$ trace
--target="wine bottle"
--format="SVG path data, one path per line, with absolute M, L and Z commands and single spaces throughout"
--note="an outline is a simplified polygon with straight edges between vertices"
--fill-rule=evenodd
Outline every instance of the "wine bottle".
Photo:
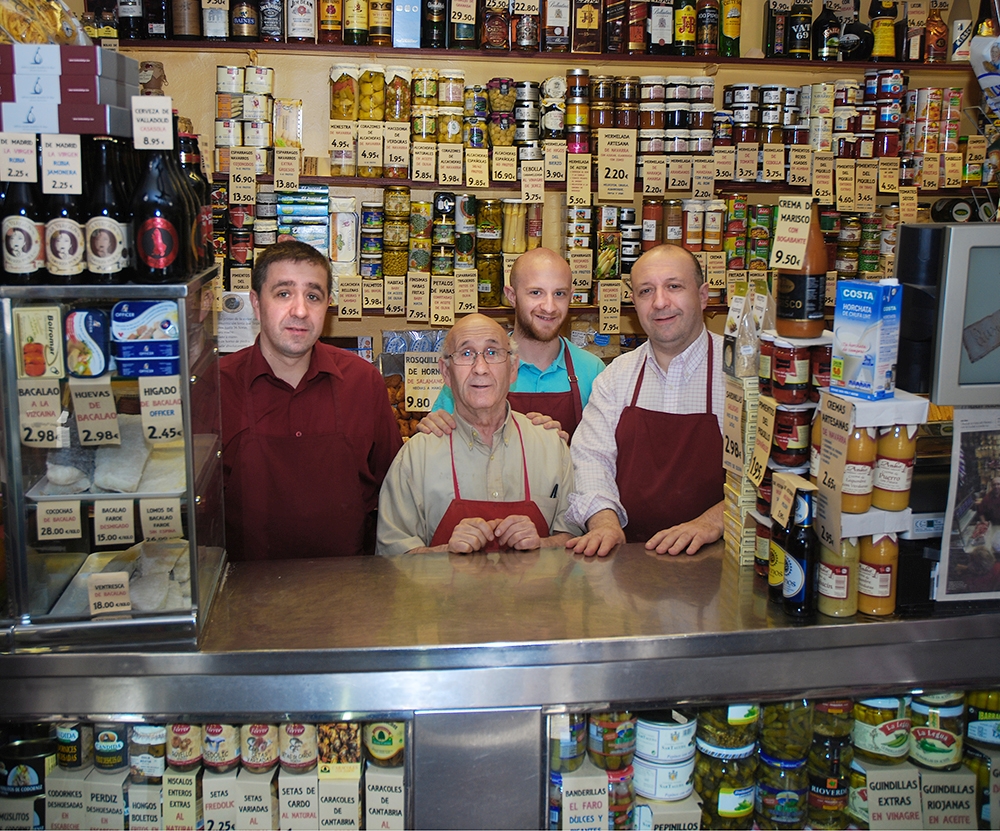
M 774 281 L 776 305 L 776 330 L 780 337 L 809 338 L 821 336 L 824 329 L 825 289 L 828 258 L 819 221 L 818 202 L 813 199 L 806 247 L 801 268 L 796 270 L 779 267 L 776 271 Z
M 196 221 L 195 244 L 198 255 L 198 269 L 208 268 L 214 256 L 211 249 L 212 223 L 211 198 L 211 186 L 204 174 L 201 165 L 201 157 L 196 135 L 181 132 L 179 136 L 180 149 L 179 156 L 180 165 L 193 191 L 198 212 Z
M 996 37 L 1000 32 L 1000 24 L 998 24 L 997 14 L 994 0 L 980 0 L 980 5 L 975 28 L 975 35 L 979 36 Z
M 699 56 L 713 56 L 718 54 L 718 47 L 721 7 L 720 0 L 696 0 L 696 23 L 695 54 Z
M 12 181 L 7 184 L 2 220 L 0 224 L 3 240 L 3 280 L 4 284 L 21 285 L 39 282 L 39 272 L 45 267 L 44 239 L 45 227 L 43 215 L 40 189 L 37 183 L 21 181 Z
M 969 0 L 955 0 L 949 18 L 950 53 L 949 60 L 953 62 L 968 61 L 970 57 L 970 45 L 973 32 L 971 12 Z
M 786 6 L 782 5 L 782 9 L 774 7 L 779 4 L 774 0 L 768 0 L 766 9 L 764 35 L 765 49 L 765 54 L 767 58 L 786 57 L 788 50 L 788 18 L 789 14 Z
M 695 55 L 696 29 L 696 7 L 695 0 L 674 0 L 674 41 L 673 54 L 680 56 L 691 56 Z
M 122 178 L 117 161 L 117 144 L 110 136 L 95 136 L 91 142 L 91 160 L 87 199 L 85 205 L 85 227 L 84 234 L 87 266 L 91 282 L 98 283 L 125 282 L 131 279 L 132 236 L 129 209 L 121 186 Z
M 895 22 L 898 15 L 898 8 L 895 0 L 872 0 L 869 8 L 870 26 L 875 40 L 870 58 L 874 62 L 896 61 L 895 30 Z
M 120 40 L 134 40 L 146 38 L 146 31 L 143 18 L 143 0 L 118 0 L 117 6 L 118 26 L 118 36 Z
M 949 30 L 941 16 L 940 9 L 932 1 L 932 7 L 925 26 L 925 40 L 923 57 L 925 63 L 942 63 L 948 60 L 949 52 Z
M 169 161 L 178 191 L 182 195 L 185 214 L 181 239 L 185 256 L 185 270 L 186 276 L 192 275 L 200 268 L 201 260 L 197 242 L 199 233 L 199 217 L 200 207 L 186 171 L 180 166 L 180 155 L 181 149 L 178 111 L 173 110 L 174 151 L 170 154 Z
M 785 550 L 783 593 L 783 607 L 786 614 L 795 618 L 807 618 L 816 611 L 818 542 L 813 525 L 813 493 L 809 491 L 796 491 L 794 507 L 794 523 L 789 533 Z
M 839 43 L 839 53 L 842 61 L 867 61 L 874 45 L 874 37 L 870 27 L 866 24 L 860 21 L 857 4 L 857 0 L 854 0 L 850 19 L 842 25 Z
M 841 28 L 841 21 L 825 1 L 821 11 L 812 24 L 812 56 L 814 60 L 823 61 L 837 61 L 839 54 L 839 44 Z
M 722 16 L 719 49 L 719 55 L 730 57 L 740 57 L 740 45 L 742 10 L 742 0 L 722 0 Z
M 807 60 L 811 57 L 812 47 L 812 17 L 811 2 L 804 2 L 804 0 L 797 0 L 793 3 L 789 16 L 789 22 L 788 57 Z
M 142 0 L 143 12 L 145 23 L 145 38 L 158 40 L 167 39 L 172 29 L 171 14 L 172 10 L 170 0 Z
M 45 264 L 50 284 L 67 284 L 81 282 L 86 266 L 86 251 L 83 227 L 85 219 L 81 205 L 82 196 L 68 193 L 54 193 L 46 196 L 45 255 Z

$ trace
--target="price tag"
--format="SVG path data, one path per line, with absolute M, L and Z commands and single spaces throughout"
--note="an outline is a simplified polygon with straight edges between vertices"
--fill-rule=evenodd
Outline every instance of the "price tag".
M 646 156 L 643 167 L 643 195 L 650 196 L 661 196 L 665 194 L 668 174 L 668 158 L 664 156 Z
M 338 319 L 345 320 L 357 320 L 362 318 L 363 297 L 362 290 L 362 278 L 358 276 L 340 276 L 338 283 Z
M 704 273 L 710 289 L 718 289 L 723 290 L 726 286 L 726 253 L 723 251 L 713 251 L 709 252 L 704 252 L 706 261 Z
M 959 153 L 944 153 L 944 177 L 943 188 L 958 188 L 962 186 L 962 155 Z
M 115 401 L 112 391 L 110 374 L 93 378 L 69 378 L 69 385 L 74 407 L 76 427 L 80 444 L 84 446 L 117 445 L 121 444 Z
M 773 434 L 773 427 L 776 414 L 777 403 L 773 398 L 766 396 L 760 396 L 758 403 L 757 418 L 757 428 L 753 451 L 746 473 L 755 486 L 760 486 L 770 453 Z
M 229 191 L 228 196 L 230 205 L 240 205 L 255 204 L 256 198 L 255 147 L 232 147 L 230 151 Z
M 55 448 L 68 446 L 68 441 L 63 443 L 60 422 L 62 413 L 60 383 L 55 380 L 22 379 L 17 382 L 21 444 L 33 447 Z
M 102 615 L 112 612 L 123 613 L 131 610 L 131 603 L 129 591 L 129 576 L 127 572 L 109 572 L 88 575 L 87 580 L 88 600 L 91 616 Z
M 275 147 L 274 152 L 274 175 L 273 182 L 275 191 L 297 191 L 299 187 L 300 163 L 300 149 L 291 147 Z
M 98 546 L 121 545 L 132 545 L 135 541 L 134 514 L 134 504 L 132 499 L 114 500 L 95 500 L 94 507 L 94 544 Z
M 878 160 L 860 160 L 856 162 L 855 172 L 856 176 L 855 189 L 855 210 L 862 212 L 873 212 L 876 208 L 876 199 L 878 187 Z
M 986 140 L 984 136 L 978 135 L 969 135 L 966 150 L 966 160 L 969 165 L 980 165 L 985 161 L 986 145 Z
M 230 291 L 235 292 L 249 292 L 252 288 L 252 268 L 244 267 L 235 267 L 230 269 Z
M 406 352 L 404 358 L 404 393 L 406 409 L 411 412 L 429 412 L 443 385 L 443 379 L 440 373 L 438 355 L 429 353 L 416 353 Z
M 455 276 L 455 302 L 454 309 L 456 314 L 467 314 L 476 312 L 478 308 L 478 275 L 476 269 L 464 270 L 460 271 L 456 269 Z
M 39 544 L 49 540 L 64 539 L 77 539 L 82 536 L 81 513 L 79 500 L 71 501 L 47 502 L 38 503 L 36 508 L 37 526 L 37 533 Z
M 131 97 L 133 143 L 135 148 L 140 150 L 173 149 L 172 99 L 168 96 L 147 96 L 137 95 Z
M 101 48 L 114 52 L 119 52 L 119 38 L 100 37 L 99 40 L 99 44 Z
M 796 491 L 803 482 L 810 487 L 802 487 L 809 490 L 815 488 L 809 482 L 794 474 L 788 474 L 776 471 L 773 476 L 772 501 L 770 514 L 772 519 L 784 528 L 788 527 L 789 521 L 793 514 Z
M 923 158 L 922 174 L 920 190 L 935 190 L 940 189 L 941 183 L 941 153 L 926 153 Z
M 406 278 L 399 276 L 385 276 L 384 281 L 384 300 L 383 315 L 388 316 L 400 316 L 406 313 Z
M 536 161 L 524 161 L 521 165 L 521 201 L 525 204 L 540 204 L 544 202 L 544 186 L 545 180 L 543 160 Z
M 492 181 L 499 182 L 517 182 L 517 147 L 494 147 L 492 153 Z
M 692 157 L 680 156 L 669 157 L 669 180 L 668 189 L 672 191 L 677 190 L 687 191 L 692 189 Z
M 899 187 L 899 157 L 883 157 L 878 159 L 879 192 L 883 193 L 892 194 L 898 193 Z
M 430 320 L 431 326 L 449 327 L 454 325 L 455 299 L 455 286 L 454 277 L 440 276 L 432 276 L 431 281 Z
M 139 499 L 140 522 L 145 540 L 168 539 L 183 537 L 183 531 L 181 515 L 181 506 L 179 498 L 165 498 L 161 499 Z
M 714 197 L 715 163 L 712 159 L 699 158 L 694 161 L 692 181 L 692 198 L 699 199 L 710 199 Z
M 790 186 L 797 186 L 808 187 L 812 180 L 812 152 L 809 148 L 801 147 L 790 147 L 789 152 L 789 168 L 787 181 Z
M 737 144 L 736 169 L 735 179 L 750 181 L 756 180 L 758 167 L 759 146 L 755 141 Z
M 331 152 L 338 154 L 338 158 L 346 160 L 353 159 L 354 139 L 357 122 L 331 119 L 329 123 L 329 147 Z
M 832 153 L 826 152 L 813 153 L 812 192 L 813 197 L 819 200 L 820 205 L 832 205 L 834 201 L 834 158 Z
M 358 137 L 357 148 L 359 165 L 378 167 L 383 166 L 383 123 L 366 120 L 358 122 Z
M 585 207 L 591 205 L 591 154 L 569 154 L 567 158 L 567 207 Z
M 502 256 L 503 267 L 503 286 L 506 287 L 510 286 L 510 277 L 514 265 L 520 254 L 508 254 L 504 253 Z
M 485 148 L 471 148 L 465 150 L 465 164 L 466 188 L 489 188 L 489 151 Z
M 593 281 L 593 249 L 569 249 L 568 258 L 571 270 L 573 291 L 589 291 Z
M 212 9 L 229 10 L 229 0 L 201 0 L 201 7 L 204 9 Z
M 545 181 L 566 181 L 566 140 L 545 140 L 544 147 Z
M 769 265 L 771 269 L 780 267 L 795 270 L 801 269 L 806 251 L 811 217 L 812 200 L 807 197 L 787 197 L 779 197 L 779 209 Z
M 899 221 L 905 223 L 916 223 L 918 220 L 918 207 L 917 188 L 910 186 L 900 187 L 898 191 L 899 197 L 899 206 L 900 212 Z
M 42 194 L 82 194 L 82 167 L 79 135 L 68 135 L 55 134 L 41 136 L 42 148 Z
M 417 142 L 412 145 L 413 162 L 411 173 L 412 181 L 435 182 L 437 144 L 422 142 Z
M 37 183 L 37 146 L 34 134 L 0 133 L 0 181 L 11 181 Z
M 837 209 L 843 211 L 855 211 L 855 161 L 850 159 L 836 159 L 836 201 Z
M 450 23 L 455 24 L 465 24 L 474 26 L 476 22 L 476 0 L 452 0 L 451 6 Z
M 636 132 L 632 130 L 616 130 L 601 127 L 598 131 L 598 143 L 600 150 L 598 161 L 598 195 L 601 200 L 616 201 L 633 201 L 635 185 Z
M 406 313 L 408 322 L 421 323 L 428 323 L 430 319 L 430 275 L 422 272 L 408 272 L 407 277 L 407 292 Z
M 842 537 L 841 514 L 841 500 L 840 496 L 846 464 L 847 447 L 854 422 L 854 404 L 845 398 L 832 395 L 822 396 L 821 452 L 818 479 L 820 494 L 816 516 L 816 532 L 828 545 Z
M 724 450 L 723 457 L 723 467 L 737 476 L 743 476 L 743 431 L 742 422 L 744 399 L 744 390 L 743 385 L 738 379 L 726 377 L 725 382 L 725 401 L 723 425 Z
M 410 159 L 410 125 L 406 123 L 384 123 L 383 128 L 384 141 L 383 146 L 383 162 L 384 166 L 400 168 L 408 168 Z
M 511 7 L 511 13 L 514 15 L 524 15 L 529 16 L 540 14 L 540 4 L 539 0 L 512 0 Z
M 713 149 L 713 158 L 715 169 L 714 179 L 719 180 L 729 181 L 734 178 L 736 165 L 736 148 L 732 147 L 717 147 Z
M 139 390 L 141 418 L 146 441 L 153 443 L 163 443 L 183 438 L 182 407 L 180 376 L 140 376 L 139 381 Z
M 906 7 L 906 14 L 907 26 L 911 28 L 924 28 L 927 22 L 928 10 L 928 3 L 924 0 L 908 0 Z
M 464 181 L 463 174 L 463 146 L 452 144 L 438 144 L 438 183 L 443 186 L 461 187 Z
M 785 180 L 784 153 L 785 155 L 784 145 L 776 144 L 765 144 L 763 148 L 763 180 L 768 181 L 779 182 Z
M 384 284 L 382 279 L 362 279 L 362 306 L 363 310 L 379 310 L 383 308 L 384 292 Z
M 621 298 L 622 284 L 620 280 L 599 280 L 597 284 L 598 303 L 599 309 L 599 333 L 604 334 L 619 334 L 620 330 L 621 304 Z
M 736 289 L 737 285 L 741 283 L 749 283 L 749 273 L 745 270 L 738 270 L 728 269 L 726 273 L 726 289 L 727 297 L 730 298 L 737 296 Z

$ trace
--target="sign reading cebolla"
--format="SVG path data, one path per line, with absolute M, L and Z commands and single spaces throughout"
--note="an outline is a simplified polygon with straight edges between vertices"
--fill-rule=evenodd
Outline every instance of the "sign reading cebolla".
M 179 376 L 144 376 L 139 378 L 139 392 L 142 424 L 145 438 L 152 443 L 167 442 L 183 438 L 181 385 Z

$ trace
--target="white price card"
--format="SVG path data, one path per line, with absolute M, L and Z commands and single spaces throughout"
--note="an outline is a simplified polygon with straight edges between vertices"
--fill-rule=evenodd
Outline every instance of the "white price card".
M 135 543 L 134 511 L 134 503 L 132 499 L 112 500 L 95 500 L 94 507 L 94 544 L 98 546 L 121 545 L 127 546 Z
M 762 174 L 765 181 L 777 182 L 785 180 L 785 150 L 784 145 L 766 144 L 763 147 L 763 170 Z
M 129 585 L 129 574 L 125 572 L 105 572 L 87 575 L 88 602 L 91 616 L 104 615 L 111 613 L 123 613 L 131 610 L 131 605 Z
M 677 190 L 686 191 L 691 190 L 692 184 L 692 158 L 683 156 L 674 156 L 669 158 L 668 166 L 669 170 L 669 178 L 668 189 L 672 191 Z
M 77 433 L 81 446 L 120 445 L 121 441 L 115 401 L 111 385 L 111 376 L 107 374 L 92 378 L 70 378 L 68 383 L 73 403 Z
M 713 149 L 713 158 L 715 170 L 714 178 L 718 180 L 732 180 L 734 176 L 736 164 L 736 148 L 732 147 L 717 147 Z
M 492 182 L 508 182 L 512 183 L 517 181 L 517 147 L 494 147 L 492 151 Z
M 466 177 L 465 186 L 469 188 L 489 188 L 489 150 L 485 148 L 470 148 L 465 150 L 465 173 Z
M 899 221 L 902 223 L 914 223 L 918 221 L 918 207 L 917 188 L 910 186 L 900 187 L 898 191 L 899 197 L 899 208 L 900 212 Z
M 569 154 L 567 158 L 567 207 L 586 207 L 591 205 L 591 154 Z
M 524 15 L 529 16 L 540 14 L 540 0 L 512 0 L 511 5 L 511 13 L 514 15 Z
M 408 272 L 406 279 L 406 310 L 407 322 L 422 323 L 428 323 L 430 319 L 430 274 L 422 272 Z
M 274 152 L 274 175 L 273 182 L 275 191 L 297 191 L 299 187 L 300 165 L 300 149 L 292 147 L 275 147 Z
M 455 299 L 455 288 L 454 277 L 446 276 L 432 276 L 431 281 L 430 314 L 430 322 L 432 326 L 449 327 L 454 325 Z
M 545 140 L 544 147 L 545 181 L 566 181 L 566 140 Z
M 252 288 L 252 268 L 244 267 L 235 267 L 230 269 L 230 292 L 249 292 Z
M 870 212 L 875 210 L 878 185 L 878 160 L 857 160 L 855 167 L 855 210 L 862 212 Z
M 455 314 L 467 314 L 476 312 L 478 308 L 478 275 L 475 269 L 461 271 L 456 268 L 455 277 Z
M 131 97 L 133 143 L 135 148 L 140 150 L 173 149 L 173 144 L 172 99 L 168 96 L 147 96 L 137 95 Z
M 58 380 L 20 379 L 17 383 L 21 443 L 27 446 L 54 448 L 68 446 L 68 442 L 62 442 L 61 411 L 61 388 Z
M 836 188 L 836 206 L 839 211 L 855 211 L 855 172 L 856 164 L 853 159 L 845 159 L 837 158 L 835 164 Z
M 779 209 L 769 267 L 774 269 L 780 267 L 797 270 L 802 268 L 806 250 L 810 225 L 812 200 L 807 197 L 793 197 L 788 196 L 779 198 Z
M 80 135 L 51 134 L 41 136 L 42 148 L 42 194 L 82 194 L 82 168 Z
M 726 260 L 727 254 L 723 251 L 711 251 L 709 252 L 701 252 L 705 254 L 705 277 L 710 289 L 718 289 L 721 293 L 726 287 Z
M 140 410 L 144 434 L 147 441 L 153 443 L 163 443 L 183 438 L 182 403 L 180 381 L 180 376 L 140 376 L 139 383 Z
M 808 187 L 812 180 L 812 152 L 810 148 L 804 147 L 790 147 L 789 152 L 789 167 L 787 183 L 794 186 Z
M 923 164 L 921 172 L 921 190 L 938 190 L 941 186 L 941 160 L 942 154 L 938 153 L 926 153 L 923 158 Z
M 725 377 L 725 398 L 723 428 L 724 447 L 723 460 L 723 467 L 737 476 L 743 476 L 743 408 L 745 396 L 744 388 L 740 379 Z
M 383 167 L 383 123 L 365 120 L 358 122 L 358 141 L 357 145 L 359 166 Z
M 413 160 L 411 174 L 412 181 L 425 182 L 435 182 L 437 148 L 436 144 L 424 142 L 417 142 L 412 145 Z
M 757 487 L 761 483 L 770 453 L 773 434 L 773 429 L 777 406 L 775 399 L 765 396 L 760 396 L 758 403 L 757 418 L 757 429 L 753 451 L 750 460 L 746 464 L 745 473 Z
M 616 201 L 630 201 L 634 199 L 635 180 L 636 132 L 632 130 L 619 130 L 598 128 L 598 144 L 600 151 L 598 162 L 598 195 L 601 200 Z
M 666 156 L 646 156 L 643 165 L 643 195 L 650 196 L 661 196 L 665 194 L 666 190 L 668 170 L 668 161 Z
M 895 194 L 899 192 L 899 172 L 900 166 L 898 157 L 883 157 L 878 159 L 878 167 L 879 193 Z
M 0 133 L 0 181 L 23 182 L 34 183 L 38 181 L 37 172 L 37 149 L 35 134 Z
M 545 181 L 544 168 L 544 161 L 538 160 L 536 161 L 522 161 L 521 166 L 521 201 L 526 204 L 540 204 L 544 202 L 544 185 Z
M 818 199 L 820 204 L 832 205 L 834 201 L 834 157 L 832 153 L 826 152 L 818 152 L 813 155 L 812 185 L 814 198 Z
M 943 188 L 958 188 L 962 186 L 962 155 L 959 153 L 945 153 L 943 157 L 944 161 L 944 179 L 942 185 Z
M 354 141 L 357 122 L 331 119 L 329 123 L 329 147 L 331 152 L 338 154 L 337 158 L 344 160 L 353 159 L 354 153 Z
M 692 199 L 710 199 L 714 197 L 715 165 L 714 160 L 706 158 L 694 159 L 692 178 Z
M 441 186 L 458 187 L 463 186 L 463 146 L 452 144 L 438 144 L 438 182 Z
M 362 304 L 363 310 L 373 311 L 382 309 L 384 300 L 384 283 L 382 279 L 362 279 Z
M 230 153 L 229 192 L 228 197 L 230 205 L 253 205 L 256 201 L 256 179 L 255 158 L 256 150 L 252 147 L 231 147 Z
M 406 409 L 411 412 L 429 412 L 443 385 L 443 381 L 439 368 L 439 355 L 431 353 L 416 353 L 406 352 L 404 358 L 404 397 Z
M 363 299 L 362 294 L 362 278 L 358 276 L 340 276 L 338 283 L 338 319 L 345 320 L 361 320 Z
M 745 142 L 737 145 L 736 166 L 736 179 L 746 181 L 754 181 L 757 175 L 759 151 L 760 147 L 758 143 L 754 142 Z
M 568 258 L 571 270 L 573 291 L 590 291 L 593 280 L 593 249 L 569 249 Z
M 179 498 L 158 498 L 154 499 L 139 499 L 140 522 L 145 540 L 168 539 L 183 537 L 183 532 L 181 514 L 181 504 Z M 186 552 L 183 556 L 189 556 Z
M 54 502 L 39 502 L 36 508 L 37 526 L 37 535 L 39 543 L 50 540 L 63 539 L 77 539 L 82 536 L 81 509 L 79 500 L 70 500 Z
M 206 9 L 229 10 L 229 0 L 201 0 L 201 8 Z
M 383 315 L 388 316 L 400 316 L 406 314 L 406 278 L 402 276 L 385 276 L 384 281 L 384 300 Z
M 969 165 L 980 165 L 985 161 L 986 145 L 986 140 L 984 136 L 976 135 L 969 135 L 968 139 L 966 153 L 966 160 Z
M 599 333 L 604 334 L 619 334 L 620 328 L 622 282 L 618 280 L 599 280 L 597 284 L 597 301 L 599 309 Z
M 451 4 L 450 23 L 455 24 L 475 25 L 476 21 L 476 0 L 452 0 Z
M 384 139 L 383 148 L 383 165 L 388 167 L 403 168 L 409 167 L 410 155 L 410 126 L 405 123 L 384 123 L 383 128 Z

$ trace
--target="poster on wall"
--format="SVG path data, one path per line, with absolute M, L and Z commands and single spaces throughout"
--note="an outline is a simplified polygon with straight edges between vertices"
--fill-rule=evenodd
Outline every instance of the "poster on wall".
M 953 461 L 941 556 L 934 582 L 934 599 L 941 601 L 967 601 L 1000 599 L 1000 408 L 956 408 L 954 412 Z

